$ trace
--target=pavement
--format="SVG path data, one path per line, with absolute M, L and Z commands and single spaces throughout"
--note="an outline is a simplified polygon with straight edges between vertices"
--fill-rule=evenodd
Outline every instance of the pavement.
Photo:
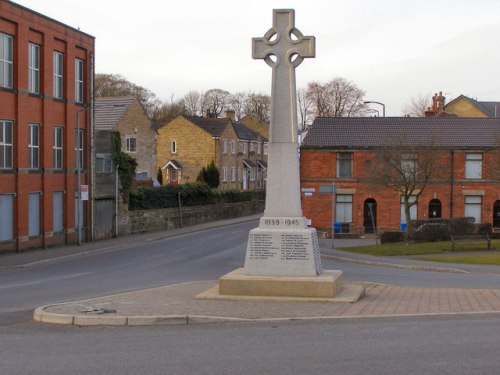
M 39 322 L 82 326 L 99 325 L 157 325 L 226 322 L 241 322 L 380 317 L 456 314 L 473 314 L 500 313 L 500 289 L 476 289 L 409 287 L 368 283 L 344 282 L 345 288 L 364 286 L 364 296 L 355 303 L 339 302 L 308 302 L 280 300 L 255 301 L 249 300 L 205 300 L 193 298 L 217 285 L 217 279 L 178 284 L 84 300 L 38 307 L 34 313 L 34 320 Z M 247 221 L 258 220 L 260 214 L 248 217 L 220 221 L 166 231 L 129 236 L 76 246 L 14 254 L 0 255 L 0 270 L 33 267 L 71 257 L 79 257 L 98 252 L 117 251 L 124 247 L 152 241 Z M 500 274 L 500 267 L 494 266 L 458 265 L 419 261 L 406 257 L 377 257 L 347 252 L 331 248 L 331 240 L 319 240 L 322 257 L 338 261 L 434 272 Z M 357 239 L 353 240 L 335 240 L 335 248 L 375 243 L 375 239 Z

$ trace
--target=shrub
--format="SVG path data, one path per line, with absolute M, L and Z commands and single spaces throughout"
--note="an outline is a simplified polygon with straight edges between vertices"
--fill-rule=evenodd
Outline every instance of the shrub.
M 448 225 L 444 223 L 438 223 L 428 222 L 416 228 L 413 232 L 411 238 L 413 241 L 422 242 L 430 242 L 445 241 L 450 239 L 450 234 Z
M 380 237 L 381 242 L 382 244 L 387 243 L 391 243 L 402 242 L 404 237 L 404 232 L 398 231 L 382 231 Z

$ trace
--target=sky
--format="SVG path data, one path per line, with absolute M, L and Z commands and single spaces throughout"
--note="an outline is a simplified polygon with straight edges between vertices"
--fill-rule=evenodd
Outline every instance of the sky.
M 246 91 L 271 94 L 271 69 L 261 60 L 253 60 L 251 56 L 251 38 L 263 36 L 272 25 L 272 9 L 295 9 L 295 26 L 303 35 L 316 37 L 316 58 L 306 60 L 296 69 L 297 88 L 305 87 L 311 81 L 326 82 L 336 77 L 345 77 L 366 92 L 364 100 L 385 103 L 387 116 L 400 116 L 411 98 L 442 91 L 448 101 L 462 94 L 483 101 L 500 101 L 500 5 L 498 0 L 287 0 L 210 0 L 15 0 L 20 4 L 96 37 L 96 72 L 119 74 L 138 85 L 148 88 L 162 100 L 179 99 L 191 90 L 200 91 L 218 88 L 233 92 Z M 381 110 L 381 106 L 374 104 L 372 108 Z

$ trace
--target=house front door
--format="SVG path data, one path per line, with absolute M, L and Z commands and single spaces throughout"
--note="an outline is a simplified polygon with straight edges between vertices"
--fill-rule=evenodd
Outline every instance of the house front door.
M 178 184 L 178 171 L 174 168 L 169 168 L 168 171 L 169 183 L 172 184 Z
M 365 229 L 365 233 L 374 233 L 376 229 L 377 206 L 376 202 L 374 199 L 370 198 L 365 200 L 364 205 L 364 222 L 363 224 Z

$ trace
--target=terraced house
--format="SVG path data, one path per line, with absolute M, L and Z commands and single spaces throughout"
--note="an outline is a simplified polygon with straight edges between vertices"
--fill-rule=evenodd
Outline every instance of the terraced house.
M 0 250 L 19 250 L 77 241 L 77 222 L 81 224 L 83 238 L 89 233 L 90 211 L 89 200 L 77 205 L 77 184 L 79 175 L 81 184 L 88 187 L 91 183 L 90 147 L 92 140 L 90 107 L 92 102 L 91 87 L 93 76 L 95 37 L 7 0 L 0 0 Z
M 225 118 L 215 118 L 192 116 L 178 116 L 158 130 L 157 161 L 158 167 L 162 169 L 165 184 L 174 184 L 195 182 L 200 170 L 213 161 L 220 172 L 220 188 L 225 189 L 252 190 L 265 188 L 265 184 L 267 164 L 267 138 L 239 122 L 235 122 L 230 111 Z
M 398 118 L 377 117 L 373 118 L 316 118 L 301 147 L 301 186 L 308 193 L 302 193 L 302 205 L 305 216 L 311 219 L 314 227 L 325 230 L 331 229 L 332 217 L 336 222 L 336 230 L 359 234 L 380 229 L 404 230 L 406 226 L 406 215 L 404 209 L 405 194 L 410 204 L 410 219 L 473 217 L 476 223 L 489 223 L 500 229 L 500 119 L 447 117 L 417 118 L 404 117 Z M 411 185 L 413 179 L 424 177 L 426 167 L 422 160 L 430 161 L 428 179 L 422 185 L 404 189 L 405 180 Z M 384 168 L 394 168 L 400 175 L 399 186 L 392 180 L 383 181 L 379 177 L 384 175 Z M 321 185 L 336 185 L 335 210 L 332 216 L 332 194 L 320 194 Z M 386 160 L 388 164 L 382 165 L 382 153 L 392 155 Z

